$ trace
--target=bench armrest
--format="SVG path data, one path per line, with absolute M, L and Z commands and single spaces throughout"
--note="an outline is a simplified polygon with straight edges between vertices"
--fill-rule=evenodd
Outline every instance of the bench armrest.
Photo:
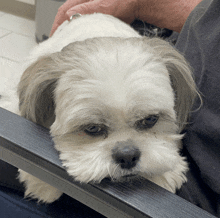
M 57 152 L 54 147 L 51 138 L 49 134 L 49 130 L 25 119 L 0 107 L 0 159 L 10 164 L 27 172 L 53 186 L 82 203 L 102 214 L 107 217 L 119 218 L 130 217 L 148 217 L 191 218 L 200 218 L 215 217 L 205 211 L 181 198 L 167 191 L 153 183 L 147 180 L 137 181 L 137 184 L 114 183 L 106 179 L 99 184 L 81 184 L 73 180 L 66 172 L 62 165 Z

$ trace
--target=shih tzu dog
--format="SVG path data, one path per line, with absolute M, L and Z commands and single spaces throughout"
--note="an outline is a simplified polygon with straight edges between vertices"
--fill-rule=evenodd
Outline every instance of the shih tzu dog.
M 30 64 L 24 73 L 18 87 L 20 115 L 49 129 L 63 164 L 67 171 L 75 180 L 85 183 L 91 182 L 98 183 L 107 177 L 116 182 L 139 176 L 145 178 L 174 193 L 186 180 L 185 174 L 188 168 L 185 159 L 180 154 L 182 136 L 180 133 L 186 123 L 189 111 L 195 98 L 198 94 L 188 65 L 184 58 L 169 43 L 157 38 L 149 38 L 141 36 L 128 25 L 113 16 L 98 14 L 84 15 L 60 26 L 52 37 L 38 46 L 32 54 Z M 26 188 L 25 196 L 35 198 L 42 202 L 50 203 L 58 199 L 62 194 L 59 190 L 19 169 L 19 180 L 24 183 Z

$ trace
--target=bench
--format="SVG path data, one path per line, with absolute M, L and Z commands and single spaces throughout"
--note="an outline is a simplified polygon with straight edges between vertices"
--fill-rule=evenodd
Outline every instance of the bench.
M 197 218 L 210 218 L 214 216 L 176 195 L 171 193 L 151 182 L 147 180 L 138 181 L 134 184 L 118 183 L 114 183 L 105 178 L 100 184 L 81 184 L 73 180 L 66 172 L 62 165 L 49 134 L 49 130 L 4 109 L 0 107 L 0 159 L 35 176 L 60 190 L 80 202 L 107 217 L 114 218 L 122 218 L 129 217 L 142 218 L 146 217 L 161 218 Z

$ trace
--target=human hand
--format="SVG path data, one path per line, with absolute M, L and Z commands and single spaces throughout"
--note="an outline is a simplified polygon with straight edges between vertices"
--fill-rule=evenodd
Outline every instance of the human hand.
M 84 14 L 91 14 L 97 12 L 111 15 L 116 17 L 127 23 L 131 23 L 136 17 L 150 24 L 153 24 L 161 28 L 165 28 L 179 32 L 180 32 L 187 18 L 191 12 L 202 0 L 138 0 L 76 0 L 67 0 L 59 9 L 54 22 L 51 32 L 50 36 L 54 33 L 57 28 L 66 20 L 70 20 L 71 16 L 77 13 Z
M 54 33 L 59 26 L 60 25 L 66 20 L 70 20 L 71 16 L 77 13 L 84 14 L 91 14 L 97 12 L 105 14 L 109 14 L 118 18 L 122 20 L 127 23 L 131 23 L 137 16 L 138 18 L 138 0 L 128 0 L 124 1 L 120 0 L 67 0 L 58 10 L 58 12 L 55 18 L 54 24 L 53 24 L 50 36 Z

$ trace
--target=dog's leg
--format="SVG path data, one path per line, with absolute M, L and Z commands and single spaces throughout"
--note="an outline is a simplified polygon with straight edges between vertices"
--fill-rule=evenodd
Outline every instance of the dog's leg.
M 59 199 L 62 194 L 62 192 L 50 185 L 31 175 L 22 170 L 19 169 L 19 175 L 18 177 L 19 181 L 24 183 L 25 187 L 25 198 L 29 198 L 27 197 L 33 198 L 38 200 L 38 202 L 49 203 L 51 203 L 58 199 Z

